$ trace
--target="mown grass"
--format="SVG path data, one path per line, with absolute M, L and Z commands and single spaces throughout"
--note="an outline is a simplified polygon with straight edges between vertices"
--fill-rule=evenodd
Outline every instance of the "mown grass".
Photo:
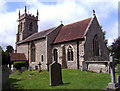
M 63 90 L 68 89 L 97 89 L 95 90 L 99 89 L 103 90 L 107 86 L 110 81 L 110 74 L 106 73 L 92 73 L 84 71 L 84 72 L 79 70 L 73 69 L 62 69 L 62 75 L 63 83 L 64 83 L 63 85 L 55 86 L 50 86 L 49 83 L 49 72 L 48 72 L 44 70 L 40 73 L 37 72 L 39 71 L 26 71 L 19 75 L 19 73 L 18 72 L 14 73 L 11 74 L 9 78 L 10 78 L 8 82 L 4 88 L 5 89 L 65 89 Z M 31 73 L 34 75 L 29 75 Z

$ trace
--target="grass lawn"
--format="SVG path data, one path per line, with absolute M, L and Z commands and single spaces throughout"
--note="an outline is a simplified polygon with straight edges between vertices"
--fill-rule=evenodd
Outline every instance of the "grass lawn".
M 49 86 L 49 74 L 48 72 L 44 70 L 40 73 L 37 72 L 39 71 L 26 71 L 24 72 L 20 75 L 18 75 L 18 72 L 14 73 L 11 74 L 9 78 L 10 78 L 7 84 L 4 88 L 9 89 L 103 89 L 107 86 L 110 81 L 110 74 L 106 73 L 92 73 L 84 71 L 84 72 L 79 70 L 73 69 L 62 69 L 62 75 L 63 83 L 64 83 L 63 85 L 55 86 Z M 33 75 L 28 75 L 31 73 L 33 73 Z

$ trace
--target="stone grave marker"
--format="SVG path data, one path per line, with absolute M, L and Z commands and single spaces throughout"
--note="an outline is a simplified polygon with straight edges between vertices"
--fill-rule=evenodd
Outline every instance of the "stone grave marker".
M 38 70 L 38 66 L 35 66 L 35 70 Z
M 50 65 L 48 61 L 46 65 L 47 65 L 47 71 L 49 71 L 49 65 Z
M 107 86 L 106 91 L 119 91 L 118 88 L 119 90 L 118 83 L 116 83 L 115 78 L 115 64 L 114 59 L 111 63 L 110 61 L 110 66 L 109 64 L 110 68 L 111 76 L 111 81 L 112 82 L 108 83 L 108 88 Z
M 15 73 L 16 72 L 16 68 L 13 68 L 13 71 L 11 72 Z
M 87 65 L 85 61 L 83 61 L 82 64 L 82 71 L 86 71 L 87 69 Z
M 111 76 L 111 83 L 108 84 L 108 87 L 113 88 L 117 87 L 116 86 L 115 79 L 115 67 L 114 62 L 110 62 L 110 66 Z
M 32 71 L 32 67 L 30 66 L 28 69 L 28 71 Z
M 61 65 L 59 63 L 55 62 L 53 62 L 50 66 L 50 71 L 49 69 L 50 77 L 50 86 L 54 86 L 63 84 L 62 78 Z
M 27 69 L 25 67 L 21 67 L 21 71 L 23 72 Z
M 40 61 L 38 65 L 39 67 L 39 72 L 38 70 L 39 74 L 42 70 L 41 69 L 41 64 Z

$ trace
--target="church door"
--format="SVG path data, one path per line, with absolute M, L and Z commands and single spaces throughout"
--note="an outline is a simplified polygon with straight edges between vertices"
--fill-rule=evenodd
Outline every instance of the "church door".
M 54 61 L 58 62 L 58 56 L 57 49 L 54 49 Z

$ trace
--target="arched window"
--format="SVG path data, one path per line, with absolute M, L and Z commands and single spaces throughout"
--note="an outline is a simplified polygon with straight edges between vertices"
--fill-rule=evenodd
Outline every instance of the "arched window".
M 69 46 L 67 50 L 67 55 L 68 61 L 73 61 L 73 50 L 71 46 Z
M 54 61 L 58 62 L 58 56 L 57 49 L 54 49 L 53 51 L 54 57 Z
M 32 31 L 33 29 L 32 21 L 29 25 L 29 31 Z
M 31 62 L 35 62 L 35 44 L 33 42 L 31 45 Z
M 93 55 L 95 56 L 99 56 L 99 45 L 98 36 L 96 34 L 93 40 Z
M 43 62 L 43 55 L 41 55 L 41 62 Z

